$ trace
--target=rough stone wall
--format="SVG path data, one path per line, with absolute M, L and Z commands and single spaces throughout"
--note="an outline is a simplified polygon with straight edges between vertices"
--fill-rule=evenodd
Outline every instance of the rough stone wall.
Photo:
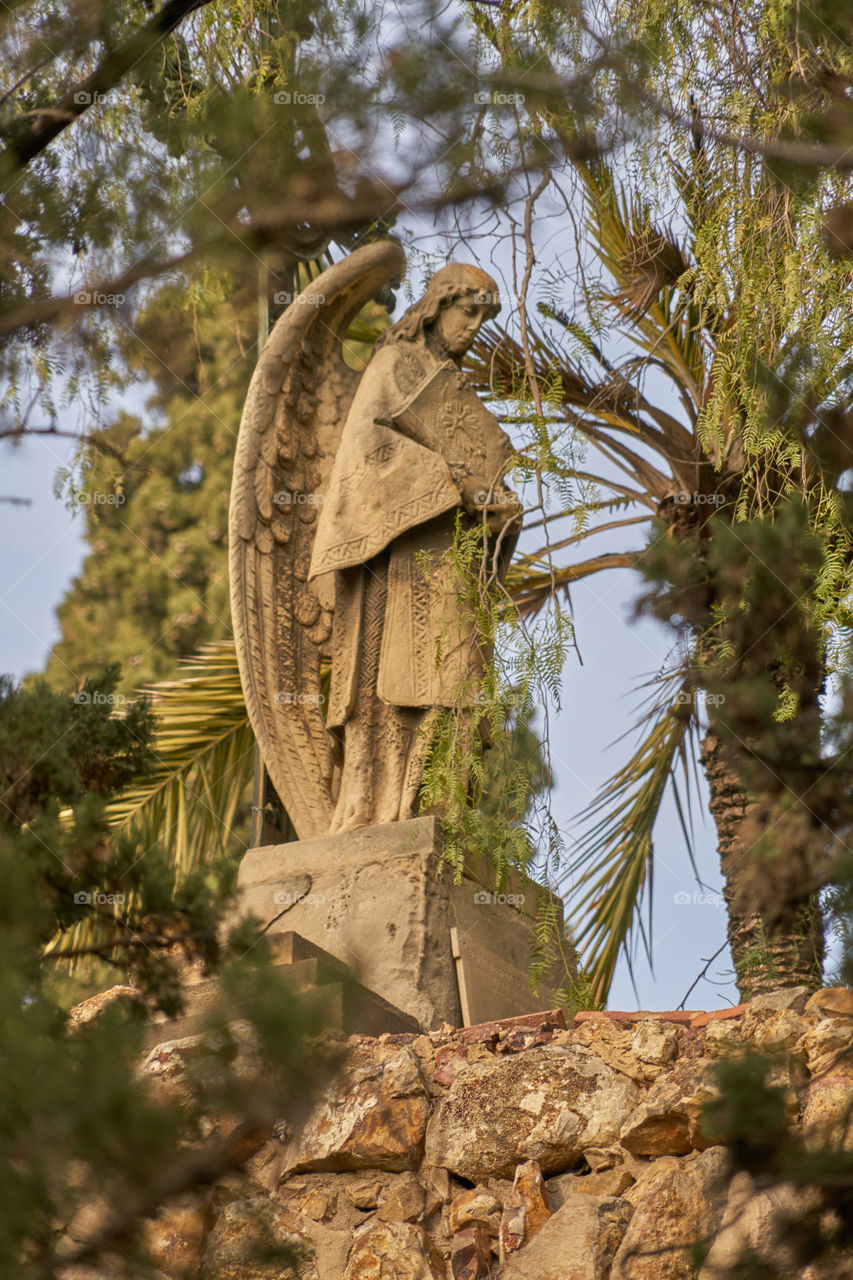
M 815 1270 L 785 1269 L 784 1246 L 776 1230 L 776 1213 L 795 1197 L 791 1188 L 756 1189 L 742 1173 L 732 1179 L 726 1150 L 710 1145 L 701 1130 L 700 1107 L 715 1088 L 710 1072 L 714 1060 L 746 1043 L 779 1052 L 779 1077 L 789 1090 L 792 1123 L 853 1148 L 853 1125 L 842 1131 L 853 1097 L 853 992 L 838 987 L 809 996 L 804 988 L 767 994 L 724 1014 L 583 1014 L 568 1031 L 547 1015 L 525 1028 L 500 1023 L 414 1036 L 349 1037 L 347 1068 L 318 1100 L 298 1132 L 279 1127 L 248 1160 L 242 1173 L 172 1208 L 148 1224 L 147 1239 L 163 1277 L 173 1280 L 519 1280 L 725 1280 L 727 1264 L 747 1245 L 793 1280 L 824 1280 Z M 180 1091 L 183 1074 L 206 1051 L 203 1037 L 161 1044 L 148 1055 L 142 1072 L 162 1087 Z M 296 1268 L 247 1261 L 247 1246 L 262 1232 L 300 1246 L 302 1260 Z

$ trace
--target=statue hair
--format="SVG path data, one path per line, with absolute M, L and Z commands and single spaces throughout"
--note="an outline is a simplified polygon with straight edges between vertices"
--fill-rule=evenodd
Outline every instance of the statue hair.
M 486 318 L 491 319 L 499 313 L 501 307 L 498 286 L 488 274 L 477 267 L 464 264 L 451 264 L 437 271 L 429 282 L 423 297 L 409 308 L 376 342 L 375 349 L 401 341 L 414 342 L 423 337 L 425 329 L 433 324 L 441 310 L 463 297 L 469 297 L 486 307 Z

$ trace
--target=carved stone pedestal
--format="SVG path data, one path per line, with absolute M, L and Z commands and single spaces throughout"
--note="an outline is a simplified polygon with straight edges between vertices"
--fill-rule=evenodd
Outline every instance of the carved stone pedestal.
M 362 985 L 430 1029 L 443 1022 L 462 1026 L 554 1007 L 553 991 L 575 975 L 570 945 L 562 943 L 566 956 L 533 995 L 528 983 L 532 935 L 539 893 L 554 901 L 562 921 L 561 904 L 546 890 L 518 877 L 498 896 L 485 869 L 481 881 L 466 877 L 455 887 L 449 867 L 441 865 L 440 827 L 436 819 L 429 817 L 250 850 L 239 868 L 240 912 L 255 915 L 268 929 L 268 935 L 294 931 L 345 963 Z

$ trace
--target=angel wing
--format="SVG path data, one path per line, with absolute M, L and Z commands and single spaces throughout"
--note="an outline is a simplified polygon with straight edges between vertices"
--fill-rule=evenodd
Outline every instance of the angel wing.
M 320 695 L 320 660 L 330 647 L 333 599 L 322 578 L 309 585 L 307 580 L 318 513 L 342 429 L 360 377 L 343 362 L 342 342 L 348 326 L 361 307 L 406 266 L 403 251 L 391 241 L 366 245 L 320 274 L 278 319 L 261 353 L 248 390 L 236 448 L 229 516 L 230 587 L 235 645 L 249 717 L 265 766 L 301 840 L 328 833 L 333 811 L 333 758 Z

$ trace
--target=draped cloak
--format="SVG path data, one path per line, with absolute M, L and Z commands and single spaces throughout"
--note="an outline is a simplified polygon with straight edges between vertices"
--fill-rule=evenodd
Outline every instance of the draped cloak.
M 331 685 L 327 718 L 329 729 L 340 729 L 350 717 L 358 697 L 365 578 L 380 556 L 387 582 L 376 694 L 382 702 L 399 707 L 423 708 L 473 705 L 477 697 L 476 677 L 484 659 L 474 634 L 472 610 L 464 605 L 464 586 L 447 557 L 462 499 L 452 476 L 468 475 L 488 487 L 500 487 L 510 450 L 508 438 L 453 361 L 438 359 L 423 342 L 400 340 L 380 348 L 366 369 L 346 420 L 318 523 L 308 579 L 335 570 L 335 610 Z

